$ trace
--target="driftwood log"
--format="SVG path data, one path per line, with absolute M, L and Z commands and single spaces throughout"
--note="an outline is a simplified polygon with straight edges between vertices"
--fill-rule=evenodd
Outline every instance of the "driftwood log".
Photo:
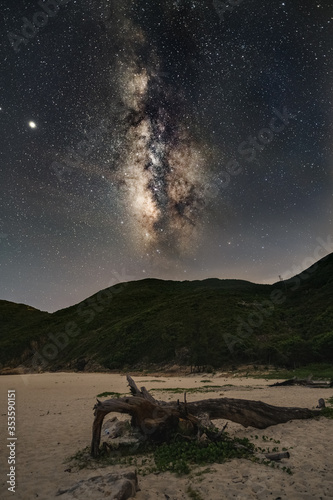
M 333 381 L 314 381 L 310 376 L 306 379 L 299 379 L 295 377 L 294 378 L 286 380 L 282 382 L 277 382 L 271 385 L 268 386 L 270 387 L 285 386 L 290 386 L 299 385 L 308 387 L 319 388 L 328 388 L 333 387 Z
M 287 452 L 271 453 L 269 453 L 265 454 L 265 457 L 270 460 L 279 461 L 284 458 L 290 458 L 290 455 L 288 451 Z
M 227 419 L 241 424 L 245 427 L 252 426 L 259 429 L 263 429 L 270 426 L 296 419 L 307 419 L 320 415 L 320 410 L 313 410 L 305 408 L 276 407 L 259 401 L 246 400 L 227 398 L 210 399 L 192 402 L 186 402 L 186 394 L 184 403 L 156 401 L 144 387 L 139 390 L 132 378 L 127 376 L 132 396 L 115 399 L 110 399 L 103 402 L 98 400 L 95 406 L 91 450 L 91 456 L 98 457 L 103 419 L 110 412 L 126 413 L 132 417 L 131 426 L 137 429 L 148 439 L 160 442 L 167 441 L 169 437 L 181 427 L 187 426 L 193 434 L 203 430 L 209 435 L 210 420 L 219 419 Z

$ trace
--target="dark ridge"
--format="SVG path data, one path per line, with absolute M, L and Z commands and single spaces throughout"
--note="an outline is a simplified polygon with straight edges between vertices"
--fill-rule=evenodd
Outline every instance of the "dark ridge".
M 329 254 L 302 273 L 290 279 L 269 285 L 262 285 L 240 280 L 223 280 L 211 278 L 200 281 L 174 281 L 150 279 L 118 284 L 97 293 L 78 304 L 51 314 L 39 311 L 29 306 L 0 300 L 0 369 L 22 366 L 36 370 L 58 370 L 62 369 L 97 370 L 147 367 L 151 364 L 174 363 L 183 365 L 219 367 L 247 362 L 266 364 L 276 364 L 292 367 L 314 362 L 333 362 L 333 254 Z

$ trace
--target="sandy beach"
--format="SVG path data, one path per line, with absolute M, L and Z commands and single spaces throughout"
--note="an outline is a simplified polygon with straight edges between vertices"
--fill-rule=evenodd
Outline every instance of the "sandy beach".
M 67 458 L 90 444 L 93 410 L 97 395 L 105 391 L 128 392 L 125 376 L 113 374 L 47 373 L 28 375 L 12 375 L 0 377 L 1 416 L 0 423 L 1 449 L 1 467 L 0 498 L 14 498 L 21 500 L 45 500 L 56 499 L 57 489 L 68 487 L 80 480 L 119 469 L 120 466 L 93 470 L 87 469 L 68 472 Z M 333 498 L 333 420 L 322 418 L 306 421 L 295 421 L 259 430 L 230 423 L 228 427 L 230 434 L 248 438 L 257 444 L 264 446 L 262 435 L 280 441 L 280 448 L 289 448 L 290 458 L 283 463 L 292 470 L 292 476 L 278 469 L 240 459 L 221 464 L 212 465 L 208 473 L 179 477 L 169 473 L 139 476 L 139 490 L 136 496 L 138 500 L 168 499 L 178 500 L 191 498 L 187 492 L 189 485 L 205 499 L 210 500 L 286 499 L 299 500 Z M 262 379 L 227 377 L 223 375 L 199 375 L 169 377 L 143 376 L 134 377 L 139 386 L 158 389 L 153 395 L 158 399 L 178 399 L 171 391 L 162 392 L 166 388 L 191 388 L 204 386 L 203 380 L 210 380 L 209 384 L 225 386 L 212 394 L 196 392 L 188 394 L 188 401 L 212 397 L 231 397 L 256 400 L 279 406 L 316 407 L 319 398 L 333 397 L 333 389 L 317 389 L 302 387 L 288 387 L 268 388 L 267 384 L 275 382 Z M 16 488 L 15 493 L 8 491 L 7 476 L 9 470 L 7 440 L 7 390 L 15 390 L 16 400 Z M 194 473 L 202 471 L 205 467 L 198 467 Z M 97 491 L 93 499 L 101 499 Z

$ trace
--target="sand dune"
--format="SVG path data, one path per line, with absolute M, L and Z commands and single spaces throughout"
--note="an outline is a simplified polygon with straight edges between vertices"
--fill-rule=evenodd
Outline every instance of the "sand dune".
M 98 394 L 105 391 L 127 392 L 126 378 L 122 375 L 105 374 L 46 373 L 35 375 L 16 375 L 0 377 L 1 412 L 0 422 L 1 448 L 1 468 L 0 497 L 21 500 L 39 499 L 44 500 L 56 499 L 56 493 L 59 487 L 66 488 L 81 479 L 104 473 L 109 469 L 86 470 L 67 472 L 66 458 L 90 444 L 93 415 L 92 409 Z M 290 448 L 290 458 L 285 465 L 291 468 L 293 474 L 289 475 L 282 471 L 241 459 L 211 466 L 211 472 L 179 478 L 169 473 L 139 477 L 140 490 L 135 497 L 139 500 L 168 499 L 177 500 L 190 498 L 187 492 L 189 485 L 206 500 L 280 499 L 299 500 L 333 498 L 333 420 L 322 418 L 314 420 L 289 422 L 260 431 L 251 428 L 245 429 L 238 424 L 230 423 L 228 432 L 240 436 L 258 436 L 258 440 L 250 439 L 263 446 L 262 435 L 281 441 L 280 447 Z M 163 392 L 163 388 L 190 388 L 204 386 L 203 379 L 210 379 L 212 385 L 226 386 L 213 393 L 190 393 L 186 399 L 191 400 L 222 396 L 259 400 L 272 404 L 286 406 L 314 407 L 320 397 L 326 398 L 333 395 L 333 389 L 315 389 L 300 387 L 268 388 L 265 380 L 233 377 L 196 375 L 185 377 L 173 377 L 139 376 L 135 378 L 139 385 L 162 390 L 154 394 L 159 399 L 177 399 L 169 391 Z M 15 495 L 7 490 L 6 475 L 9 471 L 7 460 L 7 419 L 6 410 L 8 389 L 16 389 L 16 468 L 17 478 Z M 205 468 L 197 468 L 194 473 L 199 473 Z M 95 500 L 101 499 L 97 491 Z

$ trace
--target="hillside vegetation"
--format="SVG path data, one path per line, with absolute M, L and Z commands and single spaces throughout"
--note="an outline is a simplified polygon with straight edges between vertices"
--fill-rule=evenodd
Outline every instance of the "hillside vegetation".
M 114 369 L 147 367 L 151 364 L 172 362 L 195 366 L 208 366 L 215 368 L 249 362 L 259 364 L 275 364 L 289 368 L 315 362 L 333 362 L 333 253 L 301 274 L 285 282 L 279 282 L 272 285 L 261 285 L 239 280 L 208 279 L 201 281 L 181 282 L 152 279 L 119 284 L 101 291 L 80 303 L 52 314 L 41 312 L 27 306 L 0 301 L 1 334 L 0 341 L 0 368 L 22 365 L 35 369 L 55 370 L 66 369 Z

